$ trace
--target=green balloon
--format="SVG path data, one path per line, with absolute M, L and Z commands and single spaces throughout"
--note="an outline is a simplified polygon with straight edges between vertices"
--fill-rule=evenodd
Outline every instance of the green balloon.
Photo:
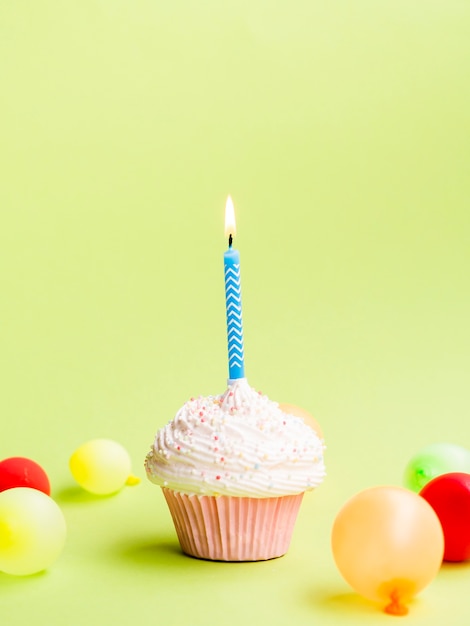
M 435 477 L 444 474 L 452 472 L 461 472 L 470 473 L 470 451 L 459 445 L 448 443 L 435 443 L 421 449 L 416 455 L 412 457 L 406 467 L 404 475 L 404 482 L 405 486 L 413 491 L 418 492 L 431 480 Z

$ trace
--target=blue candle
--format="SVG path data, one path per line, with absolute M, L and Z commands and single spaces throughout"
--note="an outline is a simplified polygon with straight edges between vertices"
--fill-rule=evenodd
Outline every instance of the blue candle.
M 229 240 L 229 248 L 224 254 L 225 291 L 228 346 L 229 374 L 229 384 L 233 381 L 244 377 L 244 358 L 243 335 L 240 276 L 240 256 L 238 251 L 232 248 L 233 237 L 236 233 L 234 210 L 232 201 L 229 195 L 227 201 L 225 219 L 225 233 Z

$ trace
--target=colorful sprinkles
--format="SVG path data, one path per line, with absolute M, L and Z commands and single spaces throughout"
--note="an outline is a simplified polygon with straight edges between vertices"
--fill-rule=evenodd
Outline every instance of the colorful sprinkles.
M 225 494 L 253 497 L 266 497 L 298 493 L 314 487 L 321 483 L 325 473 L 323 461 L 323 443 L 313 431 L 298 417 L 288 416 L 280 410 L 279 405 L 251 388 L 245 380 L 235 382 L 222 396 L 191 398 L 178 412 L 174 419 L 157 433 L 154 445 L 147 456 L 146 468 L 151 481 L 187 493 Z

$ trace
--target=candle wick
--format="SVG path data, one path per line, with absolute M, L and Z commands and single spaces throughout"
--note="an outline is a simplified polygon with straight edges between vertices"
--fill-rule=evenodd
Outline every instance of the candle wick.
M 232 247 L 233 239 L 232 234 L 229 234 L 229 242 L 228 244 L 230 249 Z

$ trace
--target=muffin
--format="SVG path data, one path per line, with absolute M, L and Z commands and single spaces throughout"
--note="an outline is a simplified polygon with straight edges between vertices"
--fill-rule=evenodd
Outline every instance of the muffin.
M 148 479 L 161 487 L 170 511 L 183 553 L 199 558 L 226 561 L 256 561 L 279 557 L 287 552 L 298 511 L 305 491 L 311 490 L 321 483 L 325 475 L 323 455 L 324 445 L 316 433 L 300 418 L 284 413 L 277 403 L 251 388 L 245 378 L 232 382 L 223 395 L 192 398 L 180 409 L 173 420 L 157 432 L 154 443 L 144 462 Z

